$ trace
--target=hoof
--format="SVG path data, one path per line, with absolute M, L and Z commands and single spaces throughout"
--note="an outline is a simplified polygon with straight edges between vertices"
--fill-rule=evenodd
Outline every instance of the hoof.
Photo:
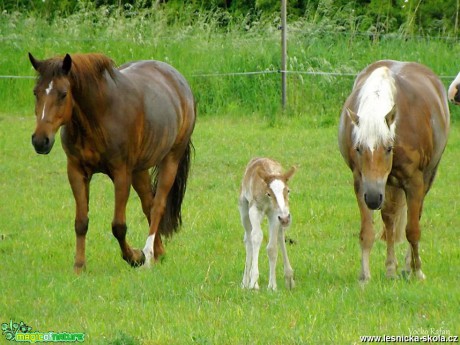
M 386 278 L 390 280 L 398 280 L 399 278 L 398 274 L 397 274 L 396 270 L 387 270 L 386 274 Z
M 146 259 L 144 254 L 143 251 L 137 249 L 133 249 L 132 257 L 131 258 L 127 258 L 123 257 L 124 260 L 127 261 L 130 266 L 134 268 L 142 266 L 145 263 Z
M 287 289 L 291 290 L 295 288 L 295 282 L 293 278 L 291 277 L 286 277 L 285 280 L 285 285 Z
M 75 263 L 74 266 L 74 273 L 78 275 L 79 275 L 86 270 L 86 264 L 84 263 Z

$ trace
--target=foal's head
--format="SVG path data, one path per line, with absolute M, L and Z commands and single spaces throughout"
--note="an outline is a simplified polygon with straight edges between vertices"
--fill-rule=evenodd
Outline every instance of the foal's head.
M 296 171 L 296 167 L 291 167 L 290 170 L 283 174 L 264 174 L 260 176 L 264 181 L 266 185 L 266 194 L 269 198 L 271 203 L 272 210 L 274 214 L 277 218 L 280 223 L 282 227 L 288 227 L 291 222 L 291 218 L 289 208 L 289 188 L 287 183 Z
M 72 64 L 72 59 L 68 54 L 62 59 L 36 60 L 29 52 L 29 58 L 32 65 L 39 75 L 33 91 L 35 96 L 35 106 L 36 128 L 32 136 L 32 143 L 37 153 L 42 154 L 48 154 L 53 147 L 55 135 L 60 126 L 70 121 L 73 102 L 70 87 L 70 82 L 68 77 Z

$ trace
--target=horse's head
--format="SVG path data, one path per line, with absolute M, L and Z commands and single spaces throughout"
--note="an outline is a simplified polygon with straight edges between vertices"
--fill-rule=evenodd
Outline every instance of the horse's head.
M 362 183 L 362 194 L 365 202 L 369 209 L 376 210 L 381 208 L 383 204 L 385 196 L 385 188 L 387 180 L 392 168 L 393 158 L 393 151 L 396 110 L 394 106 L 385 117 L 380 119 L 383 123 L 361 124 L 358 115 L 347 108 L 348 114 L 354 126 L 354 149 L 355 163 L 360 175 Z
M 448 99 L 452 102 L 458 105 L 460 105 L 460 72 L 450 85 L 448 89 Z
M 38 73 L 37 81 L 33 91 L 35 96 L 35 105 L 36 127 L 32 137 L 32 143 L 37 153 L 42 154 L 48 154 L 52 149 L 56 132 L 61 126 L 70 120 L 72 112 L 72 100 L 70 84 L 68 77 L 72 64 L 71 56 L 67 54 L 63 59 L 36 60 L 29 52 L 29 58 L 32 65 Z
M 288 227 L 291 222 L 291 217 L 289 209 L 289 188 L 287 183 L 296 171 L 296 167 L 290 167 L 292 168 L 284 174 L 264 174 L 261 176 L 264 181 L 266 185 L 266 195 L 269 197 L 274 214 L 277 218 L 280 223 L 283 227 Z

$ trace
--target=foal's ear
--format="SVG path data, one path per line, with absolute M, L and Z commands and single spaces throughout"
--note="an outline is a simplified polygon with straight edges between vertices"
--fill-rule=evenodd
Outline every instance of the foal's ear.
M 41 64 L 41 62 L 33 57 L 33 56 L 30 52 L 28 53 L 29 59 L 33 67 L 36 71 L 39 71 L 39 68 Z
M 393 106 L 389 113 L 385 116 L 385 120 L 388 127 L 390 128 L 390 126 L 394 123 L 396 116 L 396 105 L 393 105 Z
M 354 125 L 359 126 L 359 118 L 357 114 L 349 108 L 347 106 L 346 110 L 347 114 L 351 120 Z
M 297 170 L 297 167 L 296 166 L 292 166 L 284 175 L 284 179 L 287 181 L 285 182 L 289 181 Z
M 66 76 L 70 71 L 72 64 L 72 60 L 69 54 L 66 54 L 63 60 L 62 70 Z

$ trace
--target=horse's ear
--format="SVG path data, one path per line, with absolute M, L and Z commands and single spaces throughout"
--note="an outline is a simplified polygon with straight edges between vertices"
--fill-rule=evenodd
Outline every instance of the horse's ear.
M 385 116 L 385 120 L 388 127 L 390 128 L 390 126 L 394 123 L 396 116 L 396 105 L 393 105 L 393 106 L 389 113 Z
M 259 170 L 258 175 L 267 185 L 269 184 L 271 179 L 271 175 L 268 174 L 264 171 L 260 171 Z
M 62 68 L 65 75 L 67 75 L 70 71 L 72 64 L 72 60 L 69 54 L 66 54 L 64 58 Z
M 353 124 L 357 126 L 359 125 L 359 118 L 357 114 L 349 108 L 347 106 L 346 110 L 347 114 L 350 118 Z
M 297 167 L 295 166 L 293 166 L 284 174 L 284 178 L 286 182 L 289 181 L 297 170 Z
M 29 59 L 33 67 L 36 71 L 38 71 L 40 66 L 41 62 L 33 57 L 33 56 L 30 52 L 28 53 Z

